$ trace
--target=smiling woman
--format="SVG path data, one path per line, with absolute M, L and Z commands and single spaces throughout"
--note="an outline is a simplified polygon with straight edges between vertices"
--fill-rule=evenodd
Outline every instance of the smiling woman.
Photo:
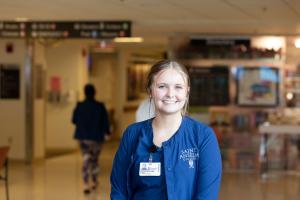
M 215 135 L 211 128 L 185 115 L 188 99 L 190 84 L 189 77 L 186 69 L 182 65 L 175 61 L 163 60 L 152 66 L 148 76 L 147 89 L 150 100 L 154 102 L 155 110 L 155 117 L 151 119 L 133 124 L 128 127 L 124 133 L 120 146 L 115 156 L 111 176 L 111 200 L 121 199 L 140 200 L 161 199 L 165 200 L 169 199 L 176 200 L 189 199 L 198 200 L 202 199 L 217 200 L 219 191 L 222 171 L 220 151 L 218 145 Z

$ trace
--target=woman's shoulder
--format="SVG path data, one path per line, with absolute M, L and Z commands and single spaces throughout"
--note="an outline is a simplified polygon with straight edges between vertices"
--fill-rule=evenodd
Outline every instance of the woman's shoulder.
M 190 137 L 188 138 L 191 139 L 197 142 L 199 147 L 205 147 L 202 145 L 208 143 L 206 142 L 217 141 L 216 136 L 213 129 L 209 126 L 190 117 L 186 117 L 186 124 L 187 132 L 190 133 L 186 135 Z
M 136 122 L 129 125 L 126 129 L 126 131 L 132 131 L 130 132 L 134 131 L 133 132 L 139 131 L 139 130 L 148 126 L 149 126 L 149 122 L 151 125 L 151 123 L 150 119 L 147 120 L 139 122 Z
M 185 120 L 187 125 L 191 127 L 206 128 L 204 129 L 210 128 L 209 126 L 199 121 L 198 121 L 195 119 L 189 116 L 185 116 Z
M 197 120 L 192 118 L 188 116 L 186 116 L 185 119 L 185 126 L 192 132 L 197 135 L 202 136 L 208 136 L 214 133 L 213 129 L 208 125 L 198 121 Z
M 144 129 L 151 125 L 151 119 L 150 119 L 143 121 L 130 124 L 125 130 L 124 132 L 124 136 L 132 138 L 138 135 L 142 129 Z

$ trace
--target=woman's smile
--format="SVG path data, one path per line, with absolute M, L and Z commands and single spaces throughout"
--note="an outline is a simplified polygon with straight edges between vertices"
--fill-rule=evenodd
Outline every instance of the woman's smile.
M 178 102 L 179 101 L 173 100 L 163 100 L 162 99 L 163 103 L 168 104 L 174 104 Z

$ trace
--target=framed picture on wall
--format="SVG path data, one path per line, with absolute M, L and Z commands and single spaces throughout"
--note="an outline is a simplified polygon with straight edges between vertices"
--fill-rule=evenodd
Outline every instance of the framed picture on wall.
M 237 93 L 237 104 L 241 106 L 266 106 L 268 107 L 273 106 L 277 106 L 279 102 L 279 69 L 272 67 L 263 66 L 261 67 L 238 67 L 236 72 L 237 90 L 236 95 Z

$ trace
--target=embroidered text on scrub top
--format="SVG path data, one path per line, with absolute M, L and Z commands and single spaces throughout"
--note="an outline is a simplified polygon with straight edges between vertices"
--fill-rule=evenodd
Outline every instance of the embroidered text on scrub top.
M 194 168 L 194 161 L 198 159 L 199 157 L 199 153 L 197 148 L 187 148 L 189 149 L 181 150 L 180 155 L 180 159 L 184 161 L 188 162 L 189 168 Z

